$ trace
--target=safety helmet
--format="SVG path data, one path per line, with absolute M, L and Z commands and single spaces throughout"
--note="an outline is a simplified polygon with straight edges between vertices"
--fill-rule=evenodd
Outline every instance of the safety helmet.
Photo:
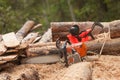
M 73 25 L 70 29 L 70 31 L 69 32 L 73 35 L 78 35 L 79 33 L 79 26 L 77 25 Z

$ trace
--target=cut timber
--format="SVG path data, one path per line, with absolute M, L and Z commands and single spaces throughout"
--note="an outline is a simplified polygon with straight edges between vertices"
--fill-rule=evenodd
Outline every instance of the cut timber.
M 39 33 L 37 31 L 36 33 L 32 32 L 30 33 L 23 39 L 21 43 L 26 44 L 26 43 L 29 44 L 33 42 L 35 40 Z
M 20 41 L 18 41 L 14 32 L 10 32 L 12 33 L 9 33 L 2 35 L 3 40 L 4 44 L 6 47 L 10 47 L 10 48 L 18 46 L 20 43 Z
M 39 47 L 48 46 L 52 46 L 53 44 L 53 46 L 57 44 L 54 42 L 48 42 L 46 43 L 41 43 L 29 44 L 29 47 Z
M 0 56 L 0 61 L 10 61 L 16 58 L 18 56 L 16 55 L 10 55 L 8 56 Z
M 36 39 L 38 35 L 38 32 L 34 33 L 36 32 L 32 32 L 28 34 L 21 42 L 21 44 L 15 49 L 24 49 Z
M 39 37 L 36 37 L 34 41 L 31 43 L 37 43 L 41 38 L 41 36 L 37 36 Z
M 116 38 L 120 37 L 120 20 L 117 20 L 113 21 L 109 23 L 110 29 L 111 34 L 110 34 L 112 38 Z
M 74 25 L 78 25 L 81 31 L 88 29 L 92 27 L 93 22 L 51 22 L 52 36 L 53 41 L 54 41 L 58 38 L 59 38 L 64 41 L 65 39 L 66 41 L 66 36 L 69 32 L 70 27 Z M 110 28 L 110 32 L 111 38 L 116 38 L 120 37 L 120 20 L 114 20 L 116 21 L 108 22 L 100 22 L 104 25 L 104 29 L 103 30 L 107 32 L 108 30 L 108 28 Z M 94 33 L 94 34 L 97 33 L 97 29 L 98 30 L 97 28 Z
M 34 26 L 35 22 L 34 24 L 34 21 L 27 21 L 23 26 L 16 34 L 17 37 L 20 42 L 27 34 Z
M 116 55 L 120 55 L 120 38 L 114 38 L 116 39 L 111 39 L 107 40 L 103 49 L 103 54 L 104 54 L 111 55 L 109 54 Z M 93 41 L 86 42 L 86 44 L 88 48 L 88 50 L 97 52 L 98 54 L 100 51 L 104 41 L 103 40 L 99 41 L 95 40 Z
M 5 53 L 7 49 L 1 40 L 0 45 L 0 55 L 1 55 Z
M 34 26 L 30 31 L 30 32 L 35 30 L 41 27 L 42 25 L 43 24 L 38 24 Z
M 57 53 L 60 51 L 55 47 L 57 46 L 53 44 L 55 44 L 55 42 L 52 43 L 53 42 L 47 43 L 45 43 L 47 44 L 41 47 L 40 45 L 43 45 L 43 43 L 37 43 L 37 45 L 34 45 L 33 43 L 33 47 L 32 44 L 30 45 L 31 47 L 28 47 L 27 52 L 27 54 L 31 55 L 32 54 L 46 54 L 53 53 Z M 110 55 L 108 54 L 115 55 L 120 55 L 120 38 L 116 38 L 116 39 L 107 40 L 103 49 L 103 53 L 101 54 L 105 54 Z M 101 41 L 94 40 L 92 41 L 85 42 L 86 46 L 87 44 L 88 51 L 93 51 L 99 53 L 101 48 L 103 44 L 103 43 L 102 39 Z M 54 45 L 51 45 L 52 44 Z
M 61 78 L 61 80 L 91 80 L 92 78 L 92 64 L 88 62 L 79 62 L 81 63 L 77 63 L 72 65 L 68 67 L 65 73 Z
M 59 52 L 56 47 L 57 46 L 44 46 L 42 47 L 32 47 L 27 49 L 26 52 L 26 53 L 28 57 L 33 56 L 43 55 L 50 54 L 58 53 Z
M 51 29 L 48 29 L 48 31 L 44 33 L 44 34 L 40 40 L 39 42 L 41 43 L 50 42 L 52 41 L 52 34 Z

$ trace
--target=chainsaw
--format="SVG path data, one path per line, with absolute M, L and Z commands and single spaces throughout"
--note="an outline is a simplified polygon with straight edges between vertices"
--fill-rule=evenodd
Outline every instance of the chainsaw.
M 82 42 L 72 45 L 67 45 L 68 41 L 67 43 L 67 40 L 65 41 L 61 47 L 60 46 L 61 44 L 59 40 L 57 40 L 56 43 L 57 48 L 60 49 L 60 58 L 64 60 L 61 61 L 65 62 L 65 66 L 67 67 L 72 64 L 82 61 L 83 61 L 84 57 L 85 57 L 87 52 L 87 48 L 85 44 Z
M 48 63 L 48 64 L 59 62 L 64 62 L 67 67 L 72 64 L 82 61 L 84 61 L 85 57 L 86 55 L 87 57 L 87 47 L 85 43 L 83 42 L 81 42 L 74 44 L 69 45 L 68 42 L 68 40 L 67 40 L 62 43 L 61 44 L 62 40 L 61 42 L 59 37 L 56 41 L 56 47 L 58 48 L 59 52 L 60 53 L 50 55 L 46 55 L 34 57 L 26 58 L 22 60 L 22 63 L 32 64 L 35 63 L 43 63 L 41 64 Z M 96 38 L 93 36 L 99 34 L 103 31 L 103 25 L 101 23 L 97 22 L 95 22 L 92 26 L 90 33 L 88 35 L 92 37 L 94 39 Z M 97 33 L 95 35 L 94 33 L 95 30 L 97 30 Z M 99 27 L 96 27 L 97 26 Z

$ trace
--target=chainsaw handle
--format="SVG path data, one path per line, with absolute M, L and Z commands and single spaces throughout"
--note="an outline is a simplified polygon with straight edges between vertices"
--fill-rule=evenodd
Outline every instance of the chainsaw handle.
M 103 30 L 104 26 L 99 22 L 94 22 L 92 26 L 91 31 L 92 32 L 96 26 L 98 26 L 102 28 Z
M 59 50 L 61 48 L 60 43 L 61 45 L 61 40 L 60 42 L 59 37 L 56 41 L 56 46 Z
M 91 31 L 87 34 L 90 35 L 92 39 L 96 39 L 95 38 L 92 33 L 92 32 L 96 26 L 101 27 L 103 29 L 99 32 L 100 34 L 103 30 L 104 26 L 99 22 L 94 22 L 92 26 Z
M 67 40 L 66 39 L 65 43 L 64 43 L 62 48 L 63 50 L 65 62 L 65 66 L 68 67 L 69 66 L 67 56 L 68 56 L 67 53 L 66 48 L 67 44 Z

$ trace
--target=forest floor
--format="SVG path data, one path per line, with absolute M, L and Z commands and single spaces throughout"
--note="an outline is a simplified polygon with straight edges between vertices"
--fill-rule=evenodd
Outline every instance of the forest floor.
M 9 68 L 8 68 L 3 71 L 1 71 L 0 76 L 0 80 L 61 80 L 61 77 L 66 73 L 67 67 L 65 67 L 63 63 L 57 63 L 53 64 L 26 64 L 18 65 L 14 65 Z M 120 56 L 107 55 L 103 55 L 97 60 L 89 62 L 92 64 L 92 80 L 120 80 Z M 69 72 L 68 76 L 70 74 Z M 78 80 L 80 79 L 75 79 Z M 72 65 L 74 65 L 73 63 Z M 73 69 L 74 71 L 74 68 Z

